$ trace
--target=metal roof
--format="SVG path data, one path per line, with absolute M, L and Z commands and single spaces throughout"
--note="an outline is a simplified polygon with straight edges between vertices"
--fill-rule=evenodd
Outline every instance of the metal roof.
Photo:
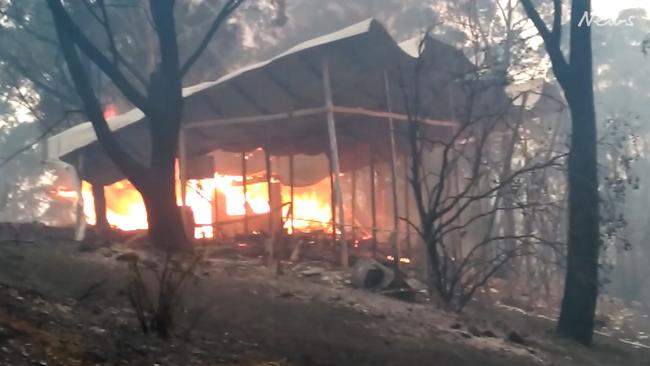
M 416 64 L 417 49 L 413 41 L 399 45 L 378 21 L 370 19 L 333 33 L 304 42 L 273 58 L 230 73 L 214 81 L 201 83 L 184 89 L 184 109 L 183 124 L 188 144 L 188 156 L 196 156 L 215 151 L 246 152 L 264 146 L 274 155 L 303 154 L 313 155 L 327 151 L 322 66 L 325 60 L 329 66 L 333 100 L 336 110 L 336 126 L 339 143 L 342 164 L 353 165 L 361 145 L 375 143 L 385 147 L 387 131 L 384 124 L 386 112 L 390 110 L 399 123 L 407 110 L 402 87 L 407 87 Z M 454 82 L 472 70 L 472 65 L 461 51 L 430 38 L 427 42 L 427 71 L 424 98 L 427 109 L 424 114 L 434 122 L 431 127 L 434 133 L 444 134 L 463 104 L 462 90 L 452 86 Z M 76 164 L 83 154 L 83 165 L 80 172 L 83 179 L 106 184 L 121 180 L 123 176 L 106 155 L 98 142 L 91 124 L 87 121 L 48 139 L 48 157 Z M 146 164 L 150 155 L 149 124 L 142 112 L 136 109 L 107 121 L 124 148 Z M 392 105 L 388 107 L 384 85 L 385 77 L 389 80 Z M 489 96 L 504 104 L 507 97 L 500 88 L 502 95 L 491 91 Z M 433 84 L 441 86 L 437 92 L 428 88 Z

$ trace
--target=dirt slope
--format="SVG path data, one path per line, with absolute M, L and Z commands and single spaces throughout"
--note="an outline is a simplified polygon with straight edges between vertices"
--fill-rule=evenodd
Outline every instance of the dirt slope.
M 343 276 L 332 272 L 305 279 L 289 269 L 284 276 L 276 276 L 260 266 L 257 260 L 211 259 L 202 271 L 202 278 L 187 290 L 187 307 L 172 341 L 164 342 L 140 334 L 125 297 L 120 293 L 125 279 L 123 265 L 114 259 L 124 248 L 105 248 L 91 253 L 79 252 L 79 244 L 50 240 L 24 244 L 0 243 L 0 365 L 7 365 L 288 365 L 393 365 L 397 366 L 426 365 L 490 366 L 495 365 L 650 365 L 650 353 L 602 338 L 592 351 L 554 338 L 544 333 L 553 326 L 549 321 L 512 319 L 513 314 L 503 314 L 496 311 L 460 318 L 434 310 L 428 304 L 413 304 L 349 288 L 339 279 Z M 517 331 L 525 336 L 525 345 L 504 340 L 511 330 L 508 323 L 517 324 Z

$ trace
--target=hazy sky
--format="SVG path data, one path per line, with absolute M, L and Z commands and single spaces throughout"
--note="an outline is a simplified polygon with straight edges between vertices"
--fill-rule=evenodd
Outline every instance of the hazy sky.
M 650 0 L 593 0 L 592 3 L 594 13 L 601 17 L 606 17 L 615 18 L 621 10 L 629 8 L 645 8 L 650 15 Z

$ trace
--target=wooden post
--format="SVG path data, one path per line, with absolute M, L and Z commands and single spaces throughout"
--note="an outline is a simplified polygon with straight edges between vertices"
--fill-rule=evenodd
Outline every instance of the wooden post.
M 81 178 L 84 160 L 83 155 L 79 154 L 77 164 L 74 170 L 75 175 L 74 180 L 75 185 L 75 189 L 77 193 L 76 217 L 75 234 L 75 241 L 82 241 L 85 237 L 86 223 L 84 211 L 84 204 L 82 190 L 82 180 Z
M 411 258 L 413 258 L 412 248 L 411 229 L 410 195 L 409 184 L 410 186 L 409 177 L 409 160 L 408 155 L 405 155 L 404 164 L 404 170 L 405 174 L 404 181 L 404 192 L 405 212 L 406 222 L 405 229 L 406 235 L 407 255 Z
M 351 183 L 352 187 L 351 188 L 352 192 L 351 201 L 351 211 L 352 239 L 353 243 L 356 243 L 356 205 L 357 197 L 356 199 L 357 193 L 357 171 L 356 169 L 352 171 Z
M 334 171 L 332 161 L 331 154 L 328 154 L 329 177 L 330 179 L 330 201 L 331 215 L 331 219 L 332 233 L 331 231 L 332 238 L 332 242 L 335 243 L 337 238 L 337 234 L 336 229 L 337 229 L 336 210 L 336 197 L 334 183 Z
M 245 151 L 241 157 L 241 164 L 242 182 L 244 202 L 244 209 L 245 213 L 244 220 L 244 232 L 247 236 L 250 233 L 249 228 L 249 217 L 247 197 L 247 159 Z
M 377 226 L 376 203 L 376 197 L 375 166 L 374 149 L 371 141 L 369 147 L 369 176 L 370 188 L 371 204 L 372 242 L 372 249 L 373 257 L 376 257 L 377 251 Z
M 220 233 L 220 228 L 218 224 L 220 219 L 219 210 L 220 207 L 218 202 L 219 200 L 219 196 L 220 190 L 215 186 L 212 195 L 212 211 L 213 213 L 212 222 L 214 237 L 215 239 Z M 213 172 L 218 172 L 217 167 L 216 156 L 212 155 L 213 159 L 212 158 Z
M 334 175 L 334 194 L 337 205 L 339 218 L 339 222 L 341 233 L 340 240 L 342 248 L 341 255 L 341 266 L 345 269 L 349 268 L 348 246 L 345 237 L 345 222 L 341 187 L 340 180 L 340 167 L 335 121 L 333 100 L 329 70 L 329 64 L 325 59 L 322 66 L 323 70 L 323 81 L 324 91 L 327 113 L 327 122 L 330 147 L 330 154 L 332 162 L 332 166 Z
M 179 133 L 179 173 L 181 193 L 181 198 L 183 209 L 183 220 L 185 221 L 187 218 L 185 212 L 186 201 L 187 179 L 187 161 L 186 138 L 186 131 L 182 126 Z
M 274 246 L 275 234 L 273 206 L 274 202 L 272 195 L 272 169 L 271 164 L 270 153 L 267 147 L 264 148 L 265 159 L 267 190 L 269 210 L 268 215 L 268 235 L 269 235 L 267 247 L 266 249 L 267 253 L 267 265 L 272 266 L 274 262 Z
M 218 202 L 219 196 L 219 192 L 218 188 L 214 187 L 212 194 L 212 209 L 213 215 L 212 220 L 212 224 L 214 236 L 215 238 L 220 234 L 219 229 L 219 224 L 218 226 L 219 220 L 219 207 Z
M 388 119 L 387 117 L 388 123 L 390 140 L 391 156 L 390 166 L 391 170 L 392 199 L 393 203 L 393 226 L 392 245 L 394 261 L 394 267 L 395 271 L 399 271 L 400 261 L 400 251 L 398 239 L 399 219 L 399 214 L 397 186 L 397 176 L 396 169 L 397 161 L 395 135 L 393 118 L 392 117 L 392 108 L 389 79 L 386 70 L 384 73 L 384 83 L 386 99 L 386 103 L 389 114 Z
M 462 238 L 460 226 L 464 214 L 461 211 L 457 216 L 455 222 L 458 227 L 458 229 L 450 233 L 452 238 L 453 244 L 452 244 L 455 248 L 454 260 L 459 264 L 463 255 L 462 244 Z M 459 161 L 457 161 L 454 170 L 454 182 L 451 181 L 452 195 L 459 195 L 461 191 L 460 171 L 461 167 Z M 447 85 L 447 95 L 453 121 L 457 122 L 455 106 L 455 102 L 451 88 L 458 79 L 452 81 L 452 84 Z M 451 127 L 452 132 L 452 136 L 457 136 L 458 132 L 458 126 Z M 483 200 L 479 200 L 479 210 L 482 206 Z M 460 207 L 460 201 L 457 201 L 457 206 Z M 451 153 L 457 153 L 453 148 Z M 451 157 L 452 161 L 455 160 L 454 157 Z M 442 177 L 442 179 L 447 179 L 447 177 Z M 455 141 L 451 142 L 455 144 Z
M 462 215 L 458 215 L 455 222 L 459 229 L 455 230 L 455 242 L 456 248 L 455 259 L 459 264 L 463 257 L 462 239 L 461 230 Z M 460 194 L 462 187 L 461 188 L 460 170 L 460 166 L 457 162 L 456 164 L 454 176 L 454 185 L 453 183 L 454 193 L 452 193 L 456 195 Z M 460 205 L 460 200 L 457 204 Z M 454 131 L 454 135 L 457 133 Z
M 294 234 L 295 228 L 294 224 L 295 206 L 295 194 L 294 190 L 295 182 L 294 178 L 295 178 L 294 156 L 292 153 L 289 158 L 290 191 L 291 207 L 290 205 L 291 225 L 291 233 Z
M 193 219 L 188 216 L 186 197 L 187 195 L 187 185 L 188 181 L 187 168 L 187 138 L 185 129 L 181 126 L 179 133 L 179 173 L 182 205 L 181 212 L 184 228 L 186 228 L 186 233 L 189 238 L 194 238 L 194 231 L 195 229 Z

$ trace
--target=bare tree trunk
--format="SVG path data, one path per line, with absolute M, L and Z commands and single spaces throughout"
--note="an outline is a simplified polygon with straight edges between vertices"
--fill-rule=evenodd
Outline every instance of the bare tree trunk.
M 182 218 L 181 209 L 177 204 L 176 200 L 174 158 L 166 164 L 160 163 L 160 170 L 147 186 L 140 190 L 147 210 L 148 230 L 152 242 L 158 249 L 173 250 L 180 248 L 189 248 L 190 244 Z
M 569 107 L 572 120 L 571 143 L 568 166 L 569 216 L 567 264 L 564 294 L 557 330 L 558 334 L 572 338 L 586 345 L 591 344 L 593 337 L 593 329 L 598 292 L 598 265 L 600 244 L 598 176 L 597 157 L 597 134 L 593 85 L 593 65 L 591 27 L 583 21 L 585 15 L 591 15 L 591 0 L 573 0 L 571 10 L 570 56 L 568 62 L 561 49 L 562 15 L 562 0 L 554 0 L 554 13 L 552 30 L 546 25 L 531 0 L 520 0 L 528 16 L 532 20 L 543 39 L 552 63 L 554 73 L 563 88 Z
M 110 226 L 107 217 L 107 207 L 105 193 L 105 188 L 103 185 L 93 184 L 92 189 L 93 198 L 96 221 L 95 227 L 98 235 L 102 237 Z
M 591 27 L 578 25 L 582 16 L 591 10 L 589 0 L 572 0 L 571 67 L 570 81 L 563 86 L 571 112 L 572 122 L 571 147 L 568 164 L 569 198 L 569 222 L 567 266 L 564 295 L 562 302 L 561 312 L 557 330 L 559 334 L 573 338 L 588 345 L 592 342 L 594 321 L 598 294 L 598 267 L 600 243 L 599 226 L 599 203 L 597 157 L 597 132 L 593 85 Z
M 569 239 L 567 258 L 567 269 L 564 293 L 558 327 L 559 334 L 571 337 L 583 343 L 591 344 L 598 291 L 598 263 L 600 242 L 599 231 L 599 205 L 596 151 L 596 127 L 592 85 L 574 84 L 575 91 L 569 96 L 573 126 L 571 140 L 572 149 L 569 159 Z

